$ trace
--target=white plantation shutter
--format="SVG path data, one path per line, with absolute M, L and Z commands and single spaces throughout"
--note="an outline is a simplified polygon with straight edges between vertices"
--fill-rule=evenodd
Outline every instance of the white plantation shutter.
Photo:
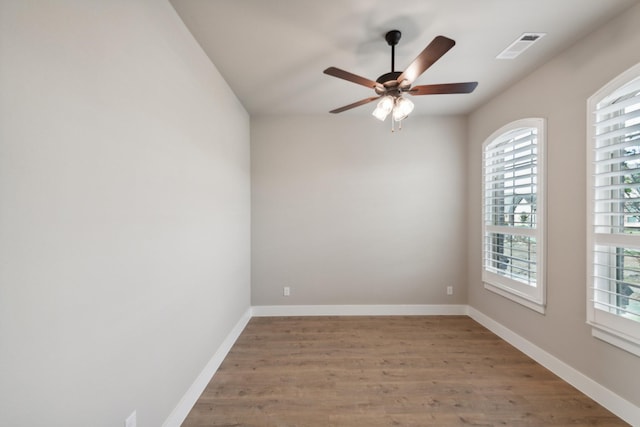
M 640 355 L 640 64 L 606 86 L 589 100 L 589 144 L 588 169 L 590 186 L 588 196 L 589 209 L 588 230 L 589 241 L 588 246 L 588 322 L 594 326 L 593 335 Z
M 483 146 L 483 280 L 487 289 L 494 291 L 540 312 L 544 312 L 543 249 L 543 234 L 544 200 L 542 196 L 542 179 L 544 143 L 544 119 L 526 119 L 514 122 L 495 132 Z

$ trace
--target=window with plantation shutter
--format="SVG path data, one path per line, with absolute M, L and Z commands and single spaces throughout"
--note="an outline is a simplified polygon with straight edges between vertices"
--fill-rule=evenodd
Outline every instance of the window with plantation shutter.
M 592 326 L 594 336 L 640 356 L 640 63 L 638 65 L 615 79 L 588 100 L 589 147 L 587 159 L 589 188 L 588 195 L 588 259 L 587 320 Z
M 514 121 L 492 134 L 483 145 L 483 280 L 485 288 L 544 314 L 545 300 L 544 263 L 544 166 L 545 120 L 537 118 Z

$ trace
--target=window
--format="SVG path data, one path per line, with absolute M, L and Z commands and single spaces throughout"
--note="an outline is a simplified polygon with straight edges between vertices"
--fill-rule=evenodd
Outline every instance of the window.
M 544 165 L 545 119 L 533 118 L 513 122 L 496 131 L 483 145 L 483 280 L 485 288 L 543 314 L 545 305 L 544 260 Z
M 605 86 L 588 100 L 588 145 L 587 166 L 589 187 L 588 192 L 587 248 L 588 258 L 587 322 L 592 325 L 592 335 L 640 356 L 640 63 Z

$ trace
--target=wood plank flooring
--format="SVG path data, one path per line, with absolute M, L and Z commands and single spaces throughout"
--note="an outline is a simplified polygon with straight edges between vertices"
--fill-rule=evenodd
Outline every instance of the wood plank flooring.
M 308 317 L 252 318 L 183 424 L 187 427 L 228 426 L 489 426 L 618 426 L 627 424 L 467 316 L 403 316 L 381 317 Z

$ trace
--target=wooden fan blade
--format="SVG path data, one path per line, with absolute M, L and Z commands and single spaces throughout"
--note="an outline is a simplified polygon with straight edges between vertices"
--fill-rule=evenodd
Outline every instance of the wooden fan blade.
M 407 93 L 414 95 L 449 94 L 464 94 L 473 92 L 479 83 L 475 82 L 466 82 L 464 83 L 436 84 L 416 86 L 410 89 Z
M 339 78 L 374 89 L 378 87 L 383 90 L 383 86 L 381 84 L 371 80 L 354 74 L 335 67 L 330 67 L 323 71 L 326 74 L 335 77 Z
M 334 114 L 338 113 L 366 104 L 374 101 L 379 99 L 381 97 L 377 96 L 379 97 L 372 97 L 364 99 L 348 105 L 332 110 L 329 112 Z
M 396 80 L 399 84 L 406 80 L 410 83 L 412 83 L 425 71 L 455 45 L 455 41 L 443 36 L 437 36 L 418 56 L 409 66 Z

